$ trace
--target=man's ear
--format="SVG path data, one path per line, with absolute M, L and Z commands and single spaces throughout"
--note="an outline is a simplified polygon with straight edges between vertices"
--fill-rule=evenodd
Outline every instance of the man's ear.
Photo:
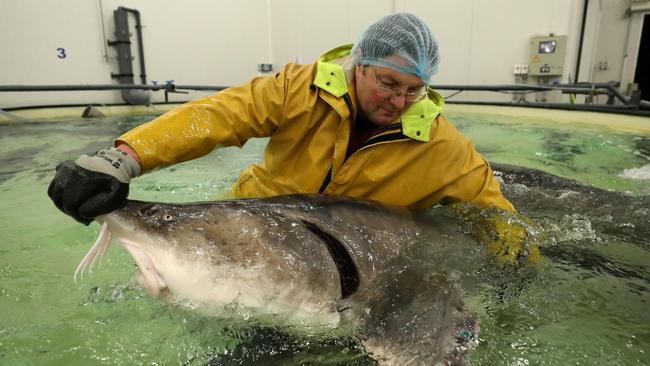
M 355 77 L 359 78 L 360 77 L 364 75 L 365 75 L 365 69 L 366 69 L 368 65 L 357 64 L 356 66 L 355 64 Z

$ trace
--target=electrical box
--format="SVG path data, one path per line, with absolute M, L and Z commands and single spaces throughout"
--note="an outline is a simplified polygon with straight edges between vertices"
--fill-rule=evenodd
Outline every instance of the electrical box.
M 530 49 L 530 57 L 528 70 L 528 74 L 532 76 L 555 76 L 562 75 L 566 52 L 566 46 L 567 36 L 560 36 L 551 35 L 547 36 L 539 36 L 531 38 Z

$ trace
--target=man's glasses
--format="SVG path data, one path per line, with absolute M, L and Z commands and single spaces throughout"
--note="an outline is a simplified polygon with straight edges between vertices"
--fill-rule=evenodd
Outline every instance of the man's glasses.
M 385 84 L 377 78 L 373 68 L 371 68 L 372 74 L 376 84 L 381 92 L 387 97 L 392 96 L 400 97 L 404 94 L 406 102 L 412 103 L 417 102 L 423 99 L 427 95 L 427 91 L 428 87 L 426 85 L 422 87 L 416 91 L 406 91 L 395 89 Z

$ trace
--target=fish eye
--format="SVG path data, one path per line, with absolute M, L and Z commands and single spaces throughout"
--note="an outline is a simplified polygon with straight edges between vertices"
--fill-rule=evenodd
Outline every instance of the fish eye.
M 171 214 L 169 213 L 165 213 L 162 215 L 162 219 L 165 221 L 170 221 L 174 220 L 175 217 Z

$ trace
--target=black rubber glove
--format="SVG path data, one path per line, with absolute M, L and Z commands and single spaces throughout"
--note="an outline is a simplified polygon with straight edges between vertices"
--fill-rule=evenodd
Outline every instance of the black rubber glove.
M 126 153 L 116 148 L 101 149 L 95 156 L 83 155 L 74 161 L 70 160 L 64 161 L 56 167 L 56 174 L 48 189 L 48 195 L 53 201 L 56 207 L 79 222 L 87 225 L 91 223 L 96 216 L 108 213 L 124 206 L 128 195 L 130 179 L 139 175 L 141 171 L 139 163 Z

